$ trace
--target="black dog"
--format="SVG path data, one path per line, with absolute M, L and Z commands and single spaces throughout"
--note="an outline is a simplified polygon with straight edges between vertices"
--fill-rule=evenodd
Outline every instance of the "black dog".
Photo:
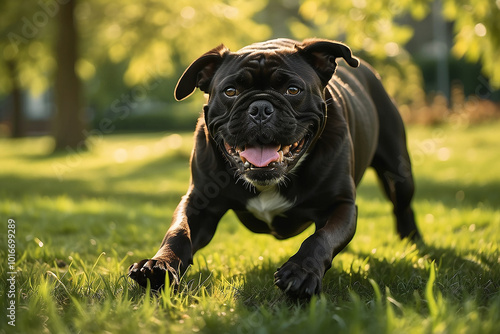
M 175 92 L 177 101 L 186 98 L 198 87 L 210 96 L 197 125 L 191 161 L 191 185 L 179 204 L 159 250 L 153 258 L 134 263 L 129 269 L 129 276 L 144 287 L 150 279 L 152 289 L 159 289 L 164 283 L 167 271 L 171 282 L 176 285 L 180 276 L 192 262 L 193 254 L 210 242 L 221 217 L 231 208 L 247 228 L 258 233 L 269 233 L 282 240 L 299 234 L 313 222 L 316 226 L 316 232 L 306 239 L 298 251 L 275 274 L 275 284 L 291 297 L 307 298 L 321 291 L 322 279 L 332 260 L 351 240 L 356 230 L 357 208 L 355 204 L 356 188 L 368 166 L 374 167 L 394 208 L 398 232 L 401 237 L 419 238 L 411 203 L 414 187 L 403 124 L 397 109 L 387 94 L 373 68 L 353 57 L 347 45 L 327 40 L 310 39 L 301 42 L 285 39 L 278 39 L 248 46 L 236 52 L 231 52 L 222 45 L 206 53 L 192 63 L 179 80 Z M 337 67 L 336 58 L 343 58 L 352 69 L 346 66 Z

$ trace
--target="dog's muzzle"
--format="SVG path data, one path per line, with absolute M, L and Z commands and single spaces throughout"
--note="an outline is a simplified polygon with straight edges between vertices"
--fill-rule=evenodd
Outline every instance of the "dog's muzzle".
M 243 179 L 253 185 L 258 186 L 266 186 L 280 183 L 286 180 L 286 174 L 293 169 L 304 155 L 308 142 L 309 135 L 301 139 L 292 143 L 280 144 L 279 143 L 262 145 L 258 144 L 246 145 L 244 147 L 236 146 L 232 146 L 225 142 L 224 143 L 225 152 L 230 162 L 237 170 Z
M 235 169 L 237 177 L 254 186 L 266 186 L 278 184 L 285 182 L 291 177 L 287 176 L 300 162 L 317 136 L 319 124 L 310 120 L 298 120 L 295 110 L 286 100 L 280 97 L 259 94 L 260 96 L 249 96 L 251 101 L 240 100 L 240 104 L 234 106 L 226 124 L 218 132 L 218 142 L 231 166 Z

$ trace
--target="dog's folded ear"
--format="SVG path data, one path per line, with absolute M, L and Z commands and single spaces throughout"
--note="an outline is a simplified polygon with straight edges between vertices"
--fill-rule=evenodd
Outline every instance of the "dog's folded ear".
M 295 45 L 298 51 L 311 65 L 315 69 L 323 83 L 326 85 L 333 75 L 337 66 L 336 59 L 341 57 L 352 67 L 358 67 L 360 62 L 357 58 L 353 56 L 350 48 L 342 43 L 333 41 L 318 39 L 308 39 L 303 41 L 300 45 Z
M 208 93 L 210 83 L 215 72 L 225 56 L 230 51 L 222 44 L 217 47 L 207 52 L 197 59 L 186 69 L 176 85 L 175 92 L 175 96 L 176 100 L 180 101 L 191 95 L 197 87 L 206 93 Z

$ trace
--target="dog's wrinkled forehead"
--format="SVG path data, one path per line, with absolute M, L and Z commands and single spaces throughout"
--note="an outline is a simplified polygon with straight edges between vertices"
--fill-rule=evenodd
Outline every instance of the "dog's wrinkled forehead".
M 306 82 L 320 81 L 319 85 L 325 87 L 333 75 L 337 66 L 336 59 L 343 58 L 351 66 L 356 68 L 359 64 L 358 58 L 353 57 L 350 48 L 339 42 L 315 39 L 310 39 L 299 42 L 287 39 L 278 39 L 249 45 L 233 53 L 222 44 L 204 54 L 193 62 L 185 71 L 178 82 L 175 91 L 176 100 L 182 100 L 192 94 L 194 90 L 198 88 L 209 95 L 215 86 L 220 86 L 226 78 L 241 70 L 252 70 L 248 72 L 254 80 L 255 75 L 271 79 L 269 73 L 277 73 L 279 78 L 273 78 L 277 82 L 281 81 L 279 75 L 284 75 L 285 78 L 300 77 Z M 277 67 L 281 71 L 276 71 Z
M 227 70 L 239 74 L 240 78 L 249 74 L 254 81 L 265 80 L 271 77 L 273 73 L 275 73 L 278 68 L 282 67 L 284 62 L 282 55 L 269 52 L 254 52 L 245 54 L 235 59 L 235 68 L 228 67 Z
M 282 66 L 287 55 L 289 55 L 296 52 L 295 43 L 294 41 L 286 39 L 279 39 L 253 44 L 245 47 L 233 53 L 233 54 L 239 56 L 238 57 L 248 69 L 259 73 L 263 76 L 266 76 L 275 71 L 277 67 Z
M 236 82 L 246 86 L 251 85 L 262 88 L 268 85 L 274 86 L 287 77 L 301 75 L 307 77 L 311 75 L 310 73 L 300 73 L 300 59 L 295 59 L 295 62 L 289 57 L 297 52 L 296 41 L 282 39 L 253 44 L 245 47 L 235 52 L 231 52 L 216 75 L 220 79 L 214 80 L 223 86 L 227 82 L 222 78 L 229 77 L 235 79 Z

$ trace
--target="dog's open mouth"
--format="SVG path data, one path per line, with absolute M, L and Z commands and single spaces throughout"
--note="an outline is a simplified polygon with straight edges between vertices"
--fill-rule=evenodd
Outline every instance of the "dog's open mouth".
M 261 145 L 257 144 L 253 145 L 248 144 L 243 147 L 237 145 L 233 146 L 224 141 L 224 147 L 228 155 L 233 161 L 243 175 L 253 183 L 262 183 L 260 182 L 267 183 L 273 179 L 280 179 L 282 175 L 294 167 L 306 150 L 308 143 L 308 135 L 301 139 L 290 144 L 277 144 Z

